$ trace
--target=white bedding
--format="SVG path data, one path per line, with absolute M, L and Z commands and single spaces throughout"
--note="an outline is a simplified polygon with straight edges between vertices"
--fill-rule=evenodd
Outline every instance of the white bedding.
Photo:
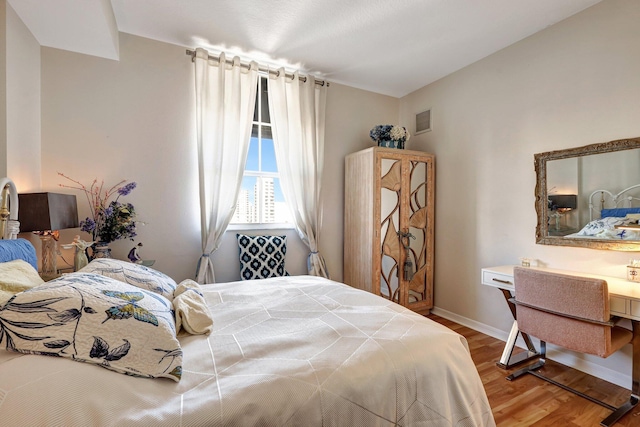
M 336 282 L 309 276 L 299 276 L 203 286 L 203 294 L 213 313 L 214 322 L 212 335 L 181 335 L 180 340 L 184 354 L 181 379 L 178 383 L 164 379 L 146 379 L 127 376 L 91 365 L 53 357 L 21 354 L 0 350 L 0 425 L 84 426 L 88 425 L 191 426 L 303 425 L 346 426 L 426 425 L 431 426 L 495 426 L 482 383 L 469 355 L 465 339 L 448 329 L 387 300 Z
M 618 240 L 640 240 L 640 231 L 625 229 L 616 229 L 615 226 L 626 225 L 637 225 L 637 219 L 624 217 L 605 217 L 588 222 L 579 232 L 563 236 L 566 238 Z

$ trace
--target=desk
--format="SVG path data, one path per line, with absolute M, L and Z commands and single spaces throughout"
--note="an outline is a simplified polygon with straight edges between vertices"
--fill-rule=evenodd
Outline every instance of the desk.
M 507 369 L 536 358 L 539 354 L 528 335 L 524 333 L 521 334 L 528 351 L 514 355 L 512 354 L 516 343 L 517 338 L 520 333 L 517 326 L 516 313 L 516 308 L 514 303 L 510 301 L 514 294 L 514 280 L 513 265 L 507 265 L 482 269 L 482 284 L 500 289 L 510 310 L 514 320 L 501 357 L 497 365 L 503 369 Z
M 607 281 L 610 303 L 610 311 L 612 315 L 623 317 L 631 320 L 633 332 L 632 347 L 632 382 L 630 401 L 609 417 L 615 420 L 633 408 L 640 397 L 640 283 L 628 281 L 620 278 L 538 267 L 528 267 L 534 269 L 563 274 L 603 279 Z M 527 347 L 527 352 L 513 356 L 512 353 L 519 333 L 517 323 L 515 306 L 509 299 L 513 297 L 515 292 L 514 281 L 513 265 L 483 268 L 481 274 L 482 284 L 500 289 L 509 306 L 514 319 L 511 330 L 502 355 L 498 364 L 503 370 L 537 357 L 539 354 L 528 336 L 522 332 L 523 338 Z

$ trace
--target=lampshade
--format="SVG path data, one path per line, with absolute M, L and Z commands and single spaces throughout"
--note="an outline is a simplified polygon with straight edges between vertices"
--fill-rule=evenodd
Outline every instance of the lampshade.
M 18 204 L 19 206 L 18 217 L 21 232 L 36 231 L 50 231 L 79 227 L 76 195 L 74 195 L 45 192 L 40 193 L 24 193 L 18 194 Z
M 576 209 L 577 205 L 577 195 L 548 195 L 549 205 L 549 209 Z

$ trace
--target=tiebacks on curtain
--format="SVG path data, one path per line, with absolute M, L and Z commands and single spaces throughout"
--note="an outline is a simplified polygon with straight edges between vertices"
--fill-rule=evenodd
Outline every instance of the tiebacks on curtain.
M 196 268 L 196 272 L 194 276 L 195 277 L 197 277 L 198 273 L 199 272 L 202 260 L 202 258 L 210 258 L 210 254 L 203 253 L 198 260 L 198 262 Z
M 318 259 L 320 264 L 323 271 L 326 275 L 325 277 L 329 279 L 330 279 L 330 276 L 326 265 L 326 261 L 324 259 L 319 253 L 318 251 L 310 251 L 310 252 L 307 258 L 307 271 L 310 272 L 312 271 L 311 261 L 311 257 L 314 255 L 318 255 Z
M 277 70 L 273 70 L 266 66 L 258 63 L 258 70 L 261 72 L 279 76 L 280 72 Z M 187 49 L 186 54 L 191 57 L 192 62 L 195 61 L 196 55 L 196 49 Z M 327 81 L 319 79 L 315 79 L 315 84 L 322 86 L 326 85 L 327 87 L 331 84 Z M 296 76 L 292 73 L 285 72 L 285 77 L 292 79 Z M 240 66 L 244 68 L 249 69 L 251 65 L 250 63 L 241 63 Z M 307 78 L 306 76 L 298 76 L 299 80 L 306 82 Z M 209 54 L 208 58 L 210 59 L 219 60 L 219 57 L 214 56 Z M 229 65 L 233 64 L 232 60 L 225 59 L 225 62 Z

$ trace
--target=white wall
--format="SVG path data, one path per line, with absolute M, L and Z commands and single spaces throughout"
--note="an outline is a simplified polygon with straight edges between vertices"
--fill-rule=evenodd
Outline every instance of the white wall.
M 432 131 L 415 137 L 410 145 L 436 154 L 436 227 L 435 306 L 506 332 L 511 324 L 510 314 L 499 291 L 480 284 L 480 268 L 490 266 L 519 263 L 519 257 L 533 258 L 550 267 L 623 277 L 630 253 L 538 245 L 535 241 L 536 214 L 534 207 L 535 176 L 533 154 L 640 135 L 640 26 L 640 2 L 632 0 L 606 0 L 587 10 L 413 93 L 401 99 L 401 122 L 412 122 L 414 114 L 432 106 Z M 606 361 L 592 360 L 629 375 L 630 357 L 628 351 L 625 356 L 614 356 Z
M 6 46 L 6 120 L 7 166 L 6 175 L 14 181 L 19 191 L 24 192 L 38 190 L 40 186 L 41 159 L 40 154 L 41 131 L 40 120 L 40 45 L 9 4 L 6 4 L 6 29 L 7 33 Z
M 7 167 L 8 163 L 7 154 L 7 134 L 6 123 L 7 107 L 6 98 L 7 94 L 6 67 L 7 45 L 8 41 L 7 32 L 7 5 L 6 0 L 0 0 L 0 177 L 7 177 Z
M 154 266 L 178 280 L 193 277 L 201 249 L 195 135 L 193 64 L 185 53 L 186 48 L 120 33 L 120 62 L 49 48 L 42 48 L 42 184 L 44 190 L 77 193 L 81 218 L 88 216 L 88 205 L 80 192 L 57 187 L 66 181 L 56 174 L 61 172 L 88 185 L 95 177 L 111 184 L 125 178 L 137 182 L 139 187 L 126 199 L 134 204 L 140 219 L 148 224 L 139 228 L 139 239 L 144 245 L 140 252 L 144 258 L 158 260 Z M 320 249 L 324 253 L 332 278 L 342 279 L 342 256 L 343 164 L 345 154 L 372 145 L 367 133 L 374 124 L 397 121 L 399 100 L 332 83 L 327 98 L 327 112 L 324 189 L 324 225 L 320 238 Z M 238 252 L 234 230 L 223 237 L 222 247 L 212 256 L 217 281 L 239 280 Z M 286 269 L 293 274 L 306 273 L 306 248 L 293 230 L 287 230 L 288 246 Z M 112 244 L 116 256 L 123 258 L 134 243 L 126 240 Z M 63 241 L 70 241 L 77 230 L 63 231 Z
M 120 40 L 120 62 L 49 48 L 42 48 L 42 186 L 45 191 L 66 192 L 77 195 L 80 219 L 89 215 L 88 203 L 82 192 L 60 188 L 59 184 L 70 184 L 56 173 L 61 172 L 89 186 L 94 179 L 104 180 L 105 185 L 112 185 L 123 179 L 137 182 L 138 188 L 122 200 L 132 201 L 144 226 L 139 227 L 137 240 L 145 244 L 140 253 L 145 259 L 157 259 L 156 267 L 180 280 L 194 276 L 195 262 L 200 251 L 198 223 L 197 163 L 194 145 L 195 126 L 192 64 L 182 48 L 122 34 Z M 112 246 L 116 257 L 124 258 L 134 243 L 128 240 L 115 242 Z M 70 242 L 77 230 L 65 231 L 63 241 Z
M 0 177 L 11 177 L 20 191 L 29 191 L 40 186 L 40 47 L 38 43 L 10 5 L 4 0 L 0 0 Z

